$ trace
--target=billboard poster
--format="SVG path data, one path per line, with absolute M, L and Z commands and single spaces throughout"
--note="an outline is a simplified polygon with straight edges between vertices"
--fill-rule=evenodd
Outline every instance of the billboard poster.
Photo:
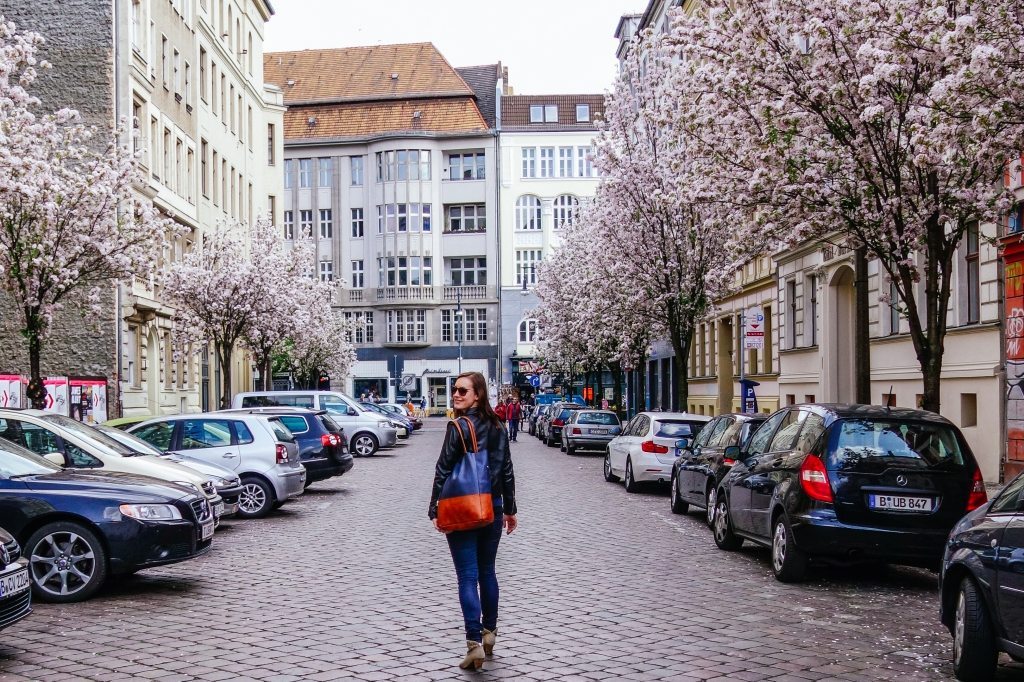
M 66 377 L 48 377 L 43 380 L 44 388 L 46 392 L 44 410 L 68 416 L 69 412 L 68 407 L 68 381 Z
M 69 382 L 70 389 L 69 416 L 77 420 L 90 424 L 102 423 L 107 420 L 107 387 L 105 379 L 71 378 Z
M 18 375 L 0 375 L 0 408 L 18 409 L 24 407 L 24 394 L 22 377 Z

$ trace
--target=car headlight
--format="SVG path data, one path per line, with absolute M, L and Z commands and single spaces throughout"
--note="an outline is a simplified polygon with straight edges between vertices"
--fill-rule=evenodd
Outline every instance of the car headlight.
M 174 505 L 164 504 L 124 504 L 119 507 L 121 515 L 140 520 L 173 520 L 182 518 L 180 511 Z

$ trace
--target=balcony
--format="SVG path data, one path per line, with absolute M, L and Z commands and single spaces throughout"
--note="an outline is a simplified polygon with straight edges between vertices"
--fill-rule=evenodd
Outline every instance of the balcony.
M 486 285 L 473 285 L 469 286 L 399 286 L 363 289 L 342 289 L 338 291 L 337 301 L 341 304 L 417 304 L 422 305 L 445 304 L 455 304 L 460 298 L 463 303 L 477 301 L 496 300 L 497 296 L 495 287 Z

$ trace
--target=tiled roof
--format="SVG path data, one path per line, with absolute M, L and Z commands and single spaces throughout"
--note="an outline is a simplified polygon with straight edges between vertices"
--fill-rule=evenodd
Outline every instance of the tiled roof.
M 312 103 L 345 102 L 423 97 L 472 96 L 474 92 L 431 43 L 404 44 L 266 53 L 264 57 L 264 79 L 284 90 L 285 105 Z
M 596 130 L 596 119 L 603 118 L 605 107 L 603 94 L 583 94 L 581 95 L 510 95 L 502 97 L 502 130 L 515 132 L 534 131 L 540 132 L 545 131 Z M 530 123 L 530 105 L 558 105 L 558 123 Z M 590 122 L 576 122 L 576 104 L 588 104 L 590 108 Z
M 456 70 L 476 94 L 478 105 L 485 120 L 491 128 L 496 127 L 496 91 L 501 67 L 500 63 L 496 64 L 456 68 Z
M 455 133 L 484 134 L 490 128 L 471 97 L 430 99 L 301 106 L 288 107 L 284 115 L 284 134 L 286 140 L 363 138 L 400 133 L 423 134 Z M 311 118 L 316 120 L 312 126 L 309 122 Z M 414 119 L 417 110 L 421 115 Z

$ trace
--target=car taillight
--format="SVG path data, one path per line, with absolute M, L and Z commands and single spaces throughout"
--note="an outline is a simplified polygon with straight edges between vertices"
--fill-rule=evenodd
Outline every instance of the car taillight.
M 559 427 L 564 426 L 564 421 L 561 419 L 554 419 L 552 422 L 552 426 L 557 426 Z
M 814 455 L 808 454 L 805 459 L 800 469 L 800 482 L 803 489 L 810 498 L 819 501 L 830 503 L 834 502 L 832 490 L 828 478 L 828 473 L 821 459 Z
M 287 463 L 288 459 L 288 454 L 286 446 L 284 444 L 278 443 L 275 448 L 276 458 L 276 464 L 282 464 Z
M 331 433 L 321 435 L 321 442 L 324 447 L 334 447 L 340 445 L 340 440 L 338 436 Z
M 735 459 L 727 458 L 723 458 L 723 465 L 727 466 L 731 466 L 735 464 L 736 460 Z
M 658 454 L 664 454 L 668 453 L 668 447 L 658 444 L 651 440 L 641 443 L 641 448 L 643 452 Z
M 966 511 L 971 511 L 983 505 L 988 501 L 983 478 L 979 469 L 975 469 L 973 475 L 971 488 L 967 502 Z
M 573 435 L 581 435 L 582 433 L 581 429 L 577 427 L 573 427 L 571 431 L 572 436 Z

